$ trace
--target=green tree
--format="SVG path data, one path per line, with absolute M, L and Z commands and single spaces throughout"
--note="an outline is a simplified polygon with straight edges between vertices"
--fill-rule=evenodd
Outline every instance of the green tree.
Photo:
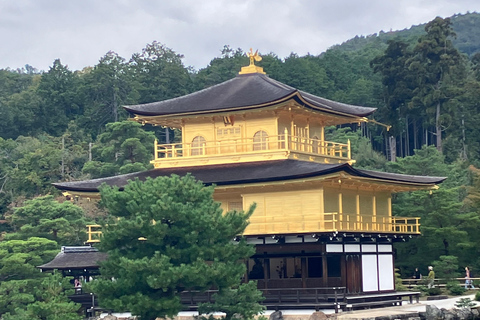
M 53 190 L 51 183 L 61 180 L 61 161 L 62 155 L 61 144 L 59 140 L 50 136 L 44 135 L 40 135 L 36 138 L 19 136 L 15 141 L 8 140 L 2 145 L 6 148 L 2 152 L 9 152 L 4 162 L 8 168 L 6 172 L 7 178 L 4 182 L 3 191 L 9 193 L 13 199 L 21 195 L 30 197 L 46 193 Z
M 446 109 L 451 99 L 457 95 L 455 85 L 462 76 L 461 72 L 463 65 L 462 57 L 460 53 L 453 45 L 450 38 L 455 36 L 451 26 L 451 22 L 449 18 L 444 19 L 437 17 L 425 26 L 426 35 L 420 37 L 419 41 L 414 50 L 414 56 L 409 64 L 409 68 L 417 80 L 411 105 L 421 105 L 425 107 L 426 114 L 432 119 L 429 123 L 435 126 L 436 143 L 437 149 L 442 153 L 442 134 L 443 128 L 449 121 L 448 117 L 449 113 Z
M 80 83 L 80 79 L 78 75 L 69 70 L 67 66 L 62 65 L 60 60 L 56 59 L 49 71 L 43 74 L 39 83 L 37 91 L 38 96 L 42 99 L 42 110 L 40 114 L 43 126 L 43 130 L 51 135 L 58 136 L 64 132 L 68 125 L 69 121 L 75 119 L 78 115 L 83 113 L 83 107 L 79 100 L 79 96 L 77 90 Z
M 141 124 L 131 121 L 121 121 L 123 122 L 110 123 L 106 125 L 106 131 L 97 137 L 97 139 L 92 149 L 93 160 L 86 163 L 83 168 L 83 172 L 89 174 L 94 178 L 110 176 L 120 173 L 128 173 L 132 172 L 143 171 L 152 167 L 149 163 L 153 154 L 155 136 L 153 132 L 148 132 L 143 129 Z
M 133 55 L 130 62 L 130 66 L 134 73 L 139 99 L 138 103 L 146 103 L 164 100 L 184 95 L 190 93 L 192 89 L 192 85 L 188 69 L 184 66 L 182 61 L 183 55 L 177 53 L 159 42 L 154 41 L 153 43 L 149 44 L 140 52 Z
M 191 176 L 179 177 L 175 175 L 171 177 L 148 178 L 144 183 L 138 180 L 132 181 L 122 191 L 106 186 L 101 187 L 101 200 L 108 210 L 113 219 L 120 218 L 107 225 L 102 226 L 104 232 L 99 249 L 108 253 L 108 259 L 101 264 L 101 278 L 92 283 L 93 291 L 99 294 L 99 299 L 104 307 L 120 311 L 128 310 L 146 320 L 175 315 L 181 310 L 180 293 L 186 290 L 224 289 L 237 286 L 246 270 L 244 264 L 238 262 L 254 254 L 254 250 L 243 238 L 234 243 L 233 238 L 242 234 L 254 209 L 252 206 L 247 213 L 232 211 L 223 214 L 219 204 L 213 201 L 214 186 L 206 187 Z
M 60 203 L 54 200 L 53 196 L 49 195 L 25 201 L 23 207 L 14 208 L 14 212 L 9 218 L 14 229 L 17 233 L 6 235 L 6 238 L 20 238 L 24 239 L 33 236 L 41 237 L 53 240 L 62 245 L 81 245 L 86 239 L 85 227 L 86 222 L 83 210 L 79 207 L 67 201 Z
M 134 88 L 134 80 L 132 70 L 124 58 L 120 57 L 117 53 L 110 51 L 100 59 L 99 63 L 92 69 L 87 71 L 83 77 L 85 84 L 82 88 L 82 94 L 85 100 L 85 112 L 81 120 L 82 127 L 87 128 L 92 134 L 97 135 L 106 123 L 115 122 L 126 119 L 127 115 L 121 105 L 137 103 L 138 97 Z
M 382 83 L 384 88 L 383 93 L 385 101 L 385 106 L 379 109 L 380 114 L 376 115 L 393 127 L 394 134 L 398 135 L 402 129 L 399 122 L 401 117 L 405 117 L 407 113 L 406 107 L 413 95 L 414 84 L 413 79 L 414 75 L 409 71 L 406 62 L 411 58 L 412 54 L 408 49 L 408 44 L 400 40 L 389 40 L 387 48 L 384 53 L 371 61 L 370 64 L 374 72 L 382 74 Z M 417 114 L 416 119 L 420 118 L 422 114 Z
M 296 53 L 291 53 L 284 61 L 282 68 L 282 73 L 281 78 L 276 79 L 300 90 L 302 90 L 315 95 L 324 96 L 331 91 L 332 83 L 323 67 L 318 63 L 318 58 L 310 55 L 299 57 Z
M 26 310 L 24 309 L 16 310 L 17 315 L 5 317 L 5 320 L 19 320 L 23 319 L 40 320 L 80 320 L 84 318 L 79 313 L 80 305 L 73 302 L 66 296 L 66 288 L 72 286 L 69 283 L 69 279 L 65 278 L 59 273 L 55 273 L 47 277 L 36 287 L 34 292 L 35 296 L 35 301 L 27 306 Z
M 58 246 L 56 242 L 46 239 L 33 237 L 26 240 L 12 240 L 0 242 L 0 314 L 5 314 L 6 312 L 15 313 L 17 308 L 25 309 L 27 305 L 35 301 L 35 287 L 39 285 L 44 274 L 40 273 L 36 267 L 53 259 L 58 252 Z
M 443 255 L 437 260 L 432 263 L 435 269 L 436 277 L 449 280 L 452 280 L 460 276 L 460 273 L 458 272 L 459 266 L 457 257 L 452 255 Z
M 212 59 L 207 67 L 200 70 L 193 76 L 194 85 L 196 90 L 200 90 L 231 79 L 235 77 L 241 69 L 241 67 L 249 65 L 249 60 L 241 48 L 235 50 L 226 45 L 221 51 L 221 56 L 216 58 Z

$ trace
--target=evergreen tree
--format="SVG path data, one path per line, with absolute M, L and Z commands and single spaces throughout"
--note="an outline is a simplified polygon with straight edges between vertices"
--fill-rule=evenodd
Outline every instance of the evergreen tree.
M 56 242 L 42 238 L 33 237 L 26 240 L 12 240 L 0 242 L 0 314 L 4 315 L 7 311 L 14 315 L 18 310 L 24 309 L 36 300 L 35 293 L 35 287 L 39 285 L 43 277 L 47 274 L 40 273 L 36 267 L 53 259 L 58 252 L 58 246 Z
M 134 172 L 143 171 L 152 167 L 149 163 L 152 157 L 155 137 L 154 133 L 143 130 L 142 125 L 132 121 L 121 121 L 123 122 L 110 123 L 106 125 L 106 131 L 97 137 L 97 139 L 92 149 L 93 160 L 86 163 L 83 168 L 83 172 L 89 174 L 94 178 L 103 177 Z
M 101 187 L 101 200 L 108 210 L 112 218 L 111 224 L 102 226 L 103 234 L 99 249 L 108 253 L 108 259 L 100 265 L 101 278 L 92 283 L 93 289 L 99 296 L 99 300 L 104 307 L 120 311 L 127 310 L 145 320 L 176 315 L 181 310 L 180 294 L 186 290 L 224 289 L 237 286 L 246 270 L 244 264 L 238 262 L 254 254 L 254 248 L 247 245 L 244 239 L 234 242 L 234 238 L 242 234 L 253 211 L 253 206 L 247 213 L 234 211 L 222 214 L 219 203 L 214 202 L 212 197 L 214 186 L 206 187 L 191 176 L 182 177 L 172 176 L 153 179 L 148 178 L 145 182 L 131 181 L 122 191 L 106 186 Z
M 452 98 L 459 94 L 455 92 L 454 83 L 459 81 L 463 76 L 461 73 L 463 65 L 462 57 L 460 53 L 453 45 L 450 38 L 455 36 L 451 26 L 451 22 L 449 18 L 444 19 L 437 17 L 425 26 L 426 35 L 420 37 L 419 41 L 414 50 L 414 56 L 409 64 L 409 68 L 417 80 L 413 98 L 411 102 L 411 106 L 421 105 L 425 107 L 426 114 L 431 118 L 430 124 L 435 127 L 436 145 L 438 150 L 442 153 L 442 132 L 446 123 L 448 123 L 448 104 Z
M 127 115 L 125 111 L 121 106 L 127 104 L 134 104 L 138 99 L 137 93 L 134 89 L 134 80 L 132 70 L 124 58 L 120 57 L 117 53 L 110 51 L 100 59 L 99 63 L 91 70 L 84 75 L 85 84 L 82 88 L 82 93 L 84 97 L 86 106 L 84 115 L 81 121 L 82 127 L 87 128 L 95 137 L 98 133 L 103 131 L 103 127 L 106 123 L 115 122 L 126 119 Z
M 25 239 L 34 236 L 47 238 L 55 241 L 60 245 L 82 245 L 86 239 L 85 227 L 86 223 L 84 214 L 81 208 L 67 201 L 60 203 L 54 200 L 53 196 L 49 195 L 25 201 L 23 207 L 14 208 L 13 214 L 7 218 L 17 233 L 6 235 L 6 239 L 18 238 Z
M 212 59 L 207 67 L 200 70 L 194 76 L 194 85 L 196 90 L 200 90 L 231 79 L 237 76 L 242 67 L 249 64 L 249 60 L 243 50 L 239 48 L 235 50 L 226 45 L 221 51 L 221 56 L 216 58 Z
M 42 99 L 42 110 L 40 115 L 44 131 L 55 136 L 59 136 L 64 132 L 68 125 L 69 121 L 74 119 L 79 115 L 83 113 L 83 106 L 79 100 L 79 96 L 77 92 L 80 81 L 78 75 L 69 70 L 67 66 L 63 65 L 59 59 L 56 59 L 49 71 L 43 74 L 40 80 L 37 91 L 38 96 Z
M 137 53 L 133 55 L 129 64 L 134 73 L 139 99 L 138 103 L 146 103 L 164 100 L 184 95 L 190 93 L 192 89 L 192 85 L 188 69 L 184 66 L 182 61 L 183 55 L 178 54 L 174 51 L 164 45 L 155 41 L 147 45 L 142 51 L 142 53 Z
M 392 126 L 393 135 L 398 135 L 403 129 L 399 124 L 399 120 L 407 114 L 406 106 L 412 97 L 414 88 L 413 83 L 413 76 L 407 67 L 406 63 L 411 57 L 412 53 L 408 51 L 408 44 L 400 40 L 389 40 L 387 48 L 383 54 L 373 59 L 370 63 L 374 71 L 382 75 L 382 83 L 384 87 L 383 95 L 385 100 L 385 107 L 380 108 L 378 117 Z M 421 119 L 422 114 L 416 114 L 415 119 Z

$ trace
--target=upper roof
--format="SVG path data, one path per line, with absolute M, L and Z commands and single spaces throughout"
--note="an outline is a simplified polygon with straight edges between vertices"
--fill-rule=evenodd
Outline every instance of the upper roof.
M 36 267 L 43 270 L 66 269 L 72 270 L 73 269 L 94 269 L 99 267 L 98 263 L 106 259 L 108 254 L 98 251 L 95 247 L 83 246 L 71 247 L 63 246 L 60 253 L 51 261 L 47 263 Z
M 265 74 L 254 73 L 239 75 L 232 79 L 197 92 L 176 98 L 152 103 L 124 106 L 126 110 L 134 114 L 146 116 L 170 116 L 184 114 L 195 114 L 252 109 L 270 106 L 291 99 L 295 100 L 306 108 L 339 115 L 357 117 L 365 117 L 374 112 L 377 108 L 372 108 L 350 105 L 333 101 L 304 92 L 272 79 Z
M 122 189 L 129 181 L 137 178 L 143 181 L 148 177 L 155 178 L 161 176 L 169 176 L 173 174 L 183 176 L 190 172 L 197 179 L 208 185 L 215 184 L 219 186 L 276 181 L 283 181 L 316 177 L 338 172 L 344 172 L 353 176 L 373 179 L 387 183 L 391 182 L 431 186 L 442 182 L 446 177 L 431 177 L 411 175 L 407 175 L 356 169 L 347 163 L 339 164 L 327 164 L 294 160 L 273 160 L 269 161 L 197 166 L 192 167 L 160 168 L 146 171 L 90 180 L 70 182 L 53 183 L 55 187 L 62 190 L 81 192 L 98 192 L 98 188 L 104 183 L 111 186 L 116 186 Z

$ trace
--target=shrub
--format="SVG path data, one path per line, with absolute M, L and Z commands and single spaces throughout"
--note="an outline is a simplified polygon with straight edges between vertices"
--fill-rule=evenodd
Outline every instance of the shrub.
M 423 294 L 421 295 L 428 295 L 428 290 L 429 290 L 427 286 L 425 285 L 417 285 L 415 288 L 415 290 L 419 291 Z
M 402 279 L 398 268 L 395 268 L 395 274 L 394 272 L 395 278 L 395 287 L 397 291 L 407 291 L 407 287 L 406 286 L 402 284 Z
M 456 302 L 455 306 L 458 308 L 466 308 L 468 309 L 473 307 L 476 306 L 476 302 L 475 304 L 470 298 L 462 298 Z
M 460 285 L 456 282 L 448 282 L 446 285 L 446 289 L 448 290 L 451 295 L 461 295 L 466 291 L 464 287 Z
M 479 301 L 480 301 L 480 291 L 477 291 L 475 295 L 474 300 Z
M 458 268 L 458 258 L 455 256 L 444 256 L 440 256 L 440 257 L 438 261 L 434 261 L 433 264 L 435 266 L 435 270 L 436 278 L 451 279 L 457 278 L 461 275 L 457 272 Z
M 442 290 L 441 289 L 437 287 L 432 287 L 434 288 L 429 288 L 427 292 L 428 292 L 428 295 L 433 296 L 442 294 Z

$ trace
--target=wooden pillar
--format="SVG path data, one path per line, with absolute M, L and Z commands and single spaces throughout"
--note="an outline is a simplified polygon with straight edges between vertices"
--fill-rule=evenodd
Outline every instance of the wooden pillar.
M 392 212 L 392 199 L 391 195 L 390 195 L 387 200 L 388 214 L 388 226 L 389 230 L 393 231 L 394 225 L 393 227 Z M 418 224 L 418 219 L 417 221 L 417 226 Z
M 376 197 L 374 194 L 372 197 L 372 230 L 377 231 L 379 231 L 379 227 L 377 222 L 377 218 L 376 201 Z
M 322 277 L 323 283 L 323 287 L 328 287 L 328 264 L 327 262 L 326 247 L 322 255 L 323 274 Z
M 319 211 L 321 215 L 321 218 L 319 222 L 319 230 L 325 230 L 325 211 L 324 194 L 324 190 L 323 186 L 320 190 L 319 195 L 319 200 L 320 206 Z
M 356 200 L 356 217 L 357 217 L 356 221 L 357 223 L 356 230 L 363 230 L 362 221 L 360 210 L 360 196 L 357 189 Z
M 302 283 L 302 287 L 305 288 L 307 287 L 307 278 L 308 274 L 307 263 L 307 258 L 305 257 L 301 257 L 301 269 Z
M 340 224 L 339 228 L 343 229 L 344 225 L 343 210 L 343 196 L 340 188 L 338 196 L 338 220 Z
M 265 289 L 269 288 L 268 287 L 268 279 L 270 279 L 270 259 L 266 258 L 265 260 L 264 258 L 264 269 L 265 279 L 264 277 L 265 283 Z
M 347 286 L 347 279 L 346 262 L 346 253 L 343 253 L 340 261 L 341 267 L 340 265 L 341 271 L 341 278 L 342 286 L 345 287 Z
M 321 140 L 320 144 L 321 146 L 320 150 L 320 154 L 325 154 L 325 133 L 324 126 L 322 126 L 320 130 L 320 142 Z

